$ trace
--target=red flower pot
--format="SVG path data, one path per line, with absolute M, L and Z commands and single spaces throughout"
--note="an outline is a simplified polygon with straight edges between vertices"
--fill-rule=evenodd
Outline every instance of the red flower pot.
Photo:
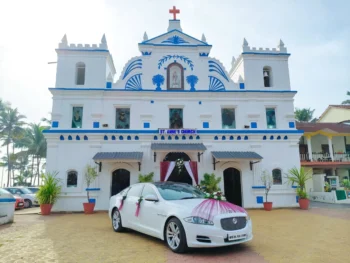
M 272 209 L 272 204 L 274 203 L 270 202 L 264 202 L 263 205 L 265 210 L 267 211 L 271 211 Z
M 42 215 L 50 215 L 52 207 L 52 204 L 40 204 L 41 214 Z
M 309 201 L 310 203 L 309 199 L 302 199 L 298 198 L 300 199 L 298 200 L 300 208 L 304 210 L 308 210 L 309 206 Z
M 84 209 L 84 213 L 87 214 L 93 214 L 94 209 L 95 205 L 95 203 L 83 203 Z

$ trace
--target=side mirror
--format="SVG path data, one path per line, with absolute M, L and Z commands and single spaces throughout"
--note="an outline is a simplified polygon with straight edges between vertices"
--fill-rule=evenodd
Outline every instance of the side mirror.
M 157 201 L 159 201 L 157 197 L 155 195 L 151 194 L 147 195 L 143 198 L 147 201 L 159 202 Z

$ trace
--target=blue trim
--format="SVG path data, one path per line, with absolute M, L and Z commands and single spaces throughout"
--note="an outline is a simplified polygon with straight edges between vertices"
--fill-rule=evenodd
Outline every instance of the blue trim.
M 70 134 L 68 137 L 68 140 L 72 140 L 72 136 Z
M 88 138 L 85 134 L 84 139 L 84 140 L 88 140 Z
M 112 82 L 106 82 L 106 87 L 107 89 L 111 89 L 112 87 Z
M 195 45 L 197 46 L 211 46 L 204 42 L 191 36 L 187 34 L 182 32 L 182 31 L 175 29 L 174 29 L 170 31 L 157 36 L 145 41 L 142 42 L 138 44 L 141 45 L 155 45 L 157 44 L 148 43 L 151 41 L 158 38 L 163 36 L 169 34 L 169 35 L 174 32 L 178 32 L 178 33 L 186 36 L 192 39 L 200 42 L 204 44 L 202 45 Z M 171 21 L 181 21 L 179 20 L 168 20 Z M 194 45 L 190 45 L 193 46 L 195 46 Z M 169 45 L 164 45 L 167 46 Z
M 193 61 L 189 58 L 185 56 L 181 55 L 167 55 L 158 60 L 158 69 L 160 69 L 163 64 L 167 61 L 173 58 L 173 59 L 179 59 L 185 63 L 188 64 L 192 71 L 193 71 L 194 66 Z M 174 61 L 176 64 L 176 60 Z
M 241 89 L 245 89 L 245 83 L 239 83 L 239 88 Z
M 298 188 L 298 186 L 296 186 L 292 185 L 293 190 L 294 189 Z
M 80 136 L 78 135 L 76 135 L 76 140 L 80 140 Z
M 99 191 L 102 189 L 98 188 L 87 188 L 84 190 L 89 191 Z
M 143 127 L 146 128 L 150 128 L 150 123 L 148 122 L 144 122 Z
M 214 140 L 218 140 L 218 136 L 216 136 L 215 135 Z
M 95 198 L 91 198 L 87 201 L 89 201 L 89 203 L 96 203 L 96 199 Z
M 116 137 L 114 135 L 110 138 L 113 140 L 116 140 Z
M 52 124 L 52 128 L 58 128 L 59 126 L 59 122 L 57 121 L 53 121 Z
M 165 46 L 169 47 L 167 46 L 174 47 L 200 47 L 205 46 L 212 47 L 212 45 L 202 45 L 192 44 L 194 45 L 188 44 L 181 45 L 175 44 L 158 44 L 148 43 L 150 44 L 139 43 L 139 45 L 146 46 Z
M 14 198 L 1 198 L 0 201 L 0 203 L 5 202 L 16 202 L 16 199 Z
M 202 103 L 202 101 L 199 101 L 198 104 L 201 105 Z
M 203 122 L 203 128 L 208 129 L 209 127 L 209 122 Z
M 264 189 L 267 187 L 263 186 L 252 186 L 252 189 Z
M 99 122 L 93 122 L 93 128 L 99 128 Z
M 212 60 L 210 60 L 209 62 L 208 60 L 209 68 L 209 72 L 215 72 L 222 76 L 224 78 L 228 81 L 229 81 L 228 77 L 227 77 L 225 72 L 218 63 Z
M 61 130 L 57 129 L 53 130 L 51 129 L 49 130 L 44 130 L 43 133 L 99 133 L 107 133 L 134 134 L 152 134 L 157 133 L 158 135 L 159 131 L 157 130 L 143 130 L 113 129 L 103 129 L 95 130 L 91 129 L 89 130 L 81 129 Z M 263 133 L 272 134 L 283 134 L 281 133 L 290 134 L 302 134 L 305 132 L 301 130 L 234 130 L 224 129 L 222 130 L 197 130 L 198 135 L 199 134 L 265 134 Z
M 256 202 L 259 204 L 263 204 L 263 196 L 257 196 L 256 198 Z
M 257 127 L 257 122 L 251 122 L 251 126 L 250 124 L 251 128 L 252 128 L 256 129 Z
M 143 51 L 141 52 L 143 56 L 150 56 L 152 53 L 153 52 Z
M 222 140 L 226 140 L 226 136 L 222 136 Z
M 299 196 L 296 196 L 296 202 L 297 204 L 299 200 Z
M 289 128 L 295 128 L 295 123 L 293 122 L 289 122 Z
M 131 92 L 129 91 L 136 92 L 134 91 L 141 92 L 184 92 L 184 93 L 188 92 L 192 92 L 194 91 L 184 90 L 168 90 L 156 91 L 153 89 L 132 90 L 118 89 L 114 89 L 94 88 L 49 88 L 49 90 L 58 90 L 85 91 L 118 91 Z M 258 92 L 265 93 L 297 93 L 297 91 L 281 90 L 228 90 L 222 91 L 202 90 L 196 90 L 195 92 L 205 92 L 216 93 L 214 92 L 221 93 L 240 93 L 238 92 L 247 93 L 260 93 Z
M 208 57 L 209 55 L 209 53 L 201 52 L 203 53 L 199 53 L 199 56 L 202 57 Z
M 142 61 L 141 59 L 137 59 L 133 61 L 126 67 L 125 72 L 122 79 L 123 81 L 129 73 L 136 69 L 142 69 Z
M 108 136 L 106 134 L 104 137 L 104 140 L 108 140 Z
M 222 84 L 221 80 L 213 76 L 208 76 L 209 78 L 209 89 L 210 91 L 219 92 L 225 91 L 225 87 L 223 83 Z
M 154 104 L 154 101 L 152 100 L 149 102 L 152 104 Z
M 249 54 L 264 55 L 268 55 L 283 56 L 288 56 L 292 55 L 289 53 L 268 53 L 252 52 L 242 52 L 242 55 Z
M 142 81 L 141 79 L 142 73 L 139 73 L 134 75 L 128 79 L 125 85 L 125 90 L 142 90 Z
M 131 140 L 131 136 L 129 136 L 131 135 L 127 136 L 127 140 Z
M 109 54 L 109 50 L 101 49 L 73 49 L 75 48 L 69 49 L 63 49 L 59 48 L 57 49 L 56 48 L 56 52 L 57 50 L 61 51 L 75 51 L 90 52 L 108 52 Z
M 189 43 L 189 42 L 180 37 L 176 35 L 175 35 L 171 37 L 170 37 L 160 43 L 168 43 L 176 45 L 179 45 L 185 43 Z

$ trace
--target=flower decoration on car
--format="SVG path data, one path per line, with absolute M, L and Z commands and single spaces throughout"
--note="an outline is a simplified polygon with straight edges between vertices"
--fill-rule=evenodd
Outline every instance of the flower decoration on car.
M 136 204 L 137 208 L 136 209 L 135 216 L 138 217 L 140 209 L 141 202 L 143 201 L 143 197 L 141 196 L 138 200 L 138 202 Z
M 119 211 L 123 208 L 124 200 L 125 200 L 127 196 L 123 196 L 119 207 L 118 209 Z

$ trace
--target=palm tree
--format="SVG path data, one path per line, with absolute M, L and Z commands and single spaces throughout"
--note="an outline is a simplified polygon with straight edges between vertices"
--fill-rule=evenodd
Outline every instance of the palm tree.
M 315 110 L 316 109 L 312 110 L 309 108 L 305 108 L 301 109 L 297 108 L 295 110 L 295 117 L 297 121 L 302 122 L 310 122 L 313 118 L 313 114 Z
M 343 101 L 342 104 L 350 104 L 350 99 Z M 347 91 L 347 95 L 350 96 L 350 91 Z
M 6 146 L 7 156 L 8 160 L 10 158 L 10 154 L 9 149 L 10 144 L 14 142 L 15 138 L 19 138 L 24 131 L 23 126 L 26 123 L 22 120 L 26 117 L 23 115 L 19 114 L 17 108 L 14 109 L 7 107 L 1 112 L 0 113 L 0 133 L 1 137 L 4 141 L 2 146 Z M 11 171 L 10 162 L 8 162 L 8 179 L 7 186 L 9 186 L 10 178 Z M 14 149 L 14 144 L 13 146 L 13 151 Z
M 17 155 L 13 153 L 9 154 L 9 157 L 5 156 L 1 158 L 0 166 L 3 167 L 7 167 L 7 171 L 14 171 L 16 166 L 17 159 Z M 9 186 L 11 179 L 9 176 L 10 173 L 8 173 L 8 177 L 7 186 Z M 13 173 L 12 179 L 14 179 L 14 175 Z

